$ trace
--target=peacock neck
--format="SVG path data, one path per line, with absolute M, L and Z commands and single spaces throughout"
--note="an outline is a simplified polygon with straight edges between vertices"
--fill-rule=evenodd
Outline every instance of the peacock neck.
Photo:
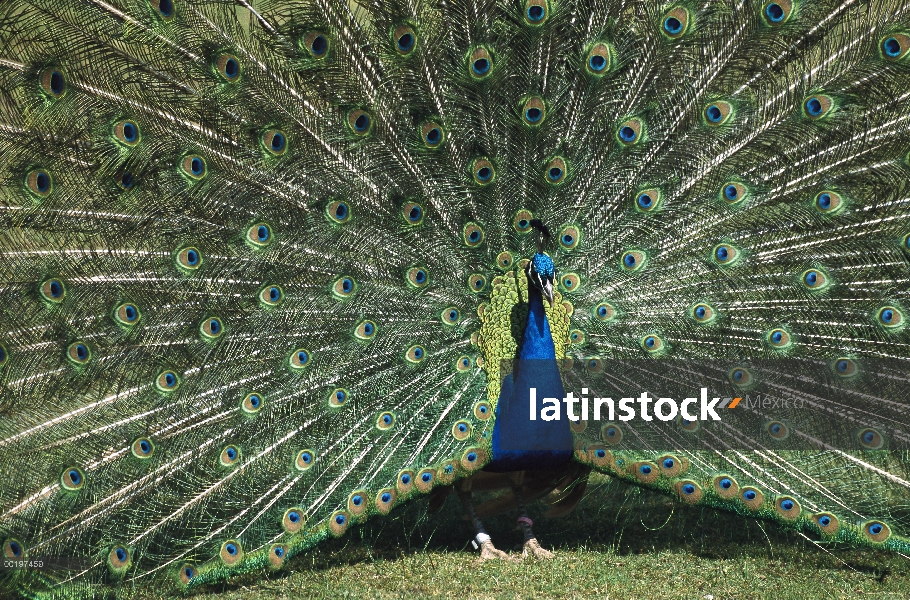
M 520 360 L 555 360 L 555 348 L 541 293 L 537 288 L 532 285 L 529 288 L 529 307 L 527 320 L 523 335 L 519 356 Z
M 492 437 L 492 461 L 484 469 L 488 471 L 501 472 L 563 468 L 571 459 L 573 450 L 573 438 L 567 419 L 549 420 L 537 419 L 529 420 L 529 402 L 532 388 L 539 398 L 551 398 L 562 399 L 565 395 L 555 355 L 555 348 L 541 292 L 530 284 L 527 320 L 515 370 L 503 379 L 496 409 L 496 420 Z

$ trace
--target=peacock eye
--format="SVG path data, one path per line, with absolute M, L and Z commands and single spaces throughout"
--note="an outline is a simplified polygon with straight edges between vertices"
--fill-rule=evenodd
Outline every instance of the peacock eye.
M 589 74 L 599 77 L 610 71 L 612 64 L 612 50 L 610 46 L 603 42 L 598 42 L 591 47 L 586 56 L 585 67 Z
M 310 31 L 304 35 L 300 42 L 301 45 L 312 58 L 318 60 L 324 59 L 329 54 L 330 44 L 328 36 L 318 31 Z

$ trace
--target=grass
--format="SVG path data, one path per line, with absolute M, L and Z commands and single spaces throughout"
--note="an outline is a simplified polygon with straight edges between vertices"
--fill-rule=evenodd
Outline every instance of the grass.
M 437 514 L 427 515 L 425 501 L 411 502 L 384 519 L 378 518 L 290 561 L 285 570 L 265 576 L 253 574 L 202 590 L 195 600 L 257 600 L 277 598 L 348 598 L 581 599 L 690 598 L 708 600 L 751 598 L 910 598 L 910 557 L 815 544 L 807 538 L 773 523 L 757 521 L 708 508 L 683 506 L 656 493 L 605 478 L 597 480 L 574 514 L 559 520 L 542 519 L 539 509 L 530 511 L 540 543 L 558 553 L 554 561 L 479 562 L 470 542 L 473 533 L 453 494 Z M 497 546 L 507 551 L 522 538 L 514 526 L 515 514 L 486 519 L 487 528 Z M 167 596 L 138 595 L 151 600 Z

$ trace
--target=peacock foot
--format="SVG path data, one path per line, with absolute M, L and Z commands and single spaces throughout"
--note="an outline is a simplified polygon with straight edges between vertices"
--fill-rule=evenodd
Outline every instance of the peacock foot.
M 495 548 L 491 540 L 485 540 L 481 545 L 481 549 L 480 560 L 483 561 L 497 559 L 505 561 L 514 561 L 514 559 L 507 553 Z
M 555 554 L 541 547 L 536 538 L 531 538 L 525 542 L 522 554 L 522 558 L 525 559 L 530 556 L 539 559 L 550 559 L 555 558 Z

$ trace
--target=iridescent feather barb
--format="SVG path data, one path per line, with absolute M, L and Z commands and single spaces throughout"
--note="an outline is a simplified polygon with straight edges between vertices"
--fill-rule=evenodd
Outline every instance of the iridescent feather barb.
M 0 585 L 28 596 L 88 596 L 135 585 L 191 588 L 255 569 L 280 568 L 287 559 L 405 501 L 456 485 L 470 515 L 472 487 L 507 485 L 516 502 L 546 496 L 560 515 L 572 509 L 591 467 L 677 497 L 779 522 L 823 539 L 908 552 L 910 473 L 906 426 L 910 239 L 910 4 L 901 1 L 611 2 L 600 0 L 366 1 L 27 0 L 0 4 L 0 539 L 4 556 L 59 558 L 55 570 L 3 572 Z M 816 408 L 793 421 L 760 404 L 746 410 L 752 421 L 715 434 L 680 419 L 664 429 L 589 421 L 555 433 L 551 456 L 575 461 L 548 473 L 519 460 L 514 475 L 473 477 L 484 465 L 498 463 L 515 422 L 497 414 L 530 380 L 570 390 L 598 382 L 606 395 L 637 382 L 684 380 L 695 359 L 701 376 L 742 396 L 770 383 Z M 816 366 L 823 384 L 811 386 L 771 360 Z M 536 218 L 552 235 L 543 248 L 532 224 Z M 520 360 L 546 361 L 532 377 Z

